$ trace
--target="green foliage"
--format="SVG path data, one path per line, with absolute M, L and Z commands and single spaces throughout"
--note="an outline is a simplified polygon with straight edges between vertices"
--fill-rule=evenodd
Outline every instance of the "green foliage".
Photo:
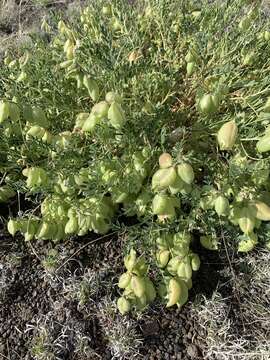
M 115 1 L 109 6 L 100 0 L 88 6 L 68 24 L 61 19 L 42 24 L 43 37 L 33 36 L 32 47 L 7 54 L 0 69 L 0 169 L 2 177 L 0 192 L 0 201 L 7 201 L 18 191 L 33 201 L 33 210 L 8 221 L 8 229 L 13 236 L 19 230 L 28 242 L 35 238 L 58 242 L 72 235 L 84 235 L 90 230 L 104 235 L 111 229 L 123 226 L 118 220 L 123 216 L 136 216 L 139 221 L 134 239 L 130 228 L 127 252 L 133 247 L 146 257 L 138 257 L 134 249 L 125 258 L 126 273 L 119 279 L 119 287 L 125 291 L 117 304 L 122 314 L 134 308 L 143 309 L 154 300 L 156 293 L 153 277 L 156 276 L 158 293 L 168 306 L 182 306 L 187 300 L 193 272 L 199 269 L 199 258 L 191 249 L 193 235 L 199 236 L 201 245 L 209 250 L 218 250 L 222 228 L 232 235 L 239 252 L 249 251 L 259 242 L 265 244 L 270 220 L 269 169 L 270 78 L 269 73 L 270 46 L 269 23 L 260 6 L 240 1 L 206 2 L 153 0 L 137 2 L 131 6 L 127 1 Z M 146 236 L 143 244 L 139 236 Z

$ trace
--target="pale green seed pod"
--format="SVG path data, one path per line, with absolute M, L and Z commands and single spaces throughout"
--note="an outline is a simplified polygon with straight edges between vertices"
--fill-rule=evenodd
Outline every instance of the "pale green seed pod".
M 172 185 L 168 187 L 172 195 L 177 195 L 175 194 L 181 193 L 186 190 L 186 186 L 190 184 L 187 184 L 177 175 L 176 179 Z
M 37 233 L 36 235 L 37 239 L 48 239 L 50 236 L 52 232 L 52 228 L 51 224 L 47 223 L 48 222 L 43 221 L 40 225 L 37 231 Z
M 229 202 L 227 198 L 225 196 L 221 195 L 217 197 L 215 201 L 215 209 L 216 213 L 220 216 L 224 216 L 228 215 L 229 209 Z
M 258 242 L 258 238 L 256 234 L 252 233 L 251 232 L 245 239 L 241 240 L 238 244 L 238 252 L 248 252 L 254 249 Z
M 7 228 L 9 233 L 13 236 L 15 235 L 18 230 L 19 232 L 19 225 L 18 221 L 11 219 L 8 221 Z
M 27 131 L 27 135 L 35 138 L 42 139 L 42 137 L 43 137 L 45 133 L 45 129 L 44 128 L 39 126 L 40 125 L 33 125 L 35 126 L 31 126 L 29 130 Z
M 270 151 L 270 134 L 268 133 L 267 133 L 257 142 L 256 147 L 257 151 L 260 153 L 262 153 Z
M 194 62 L 188 62 L 186 66 L 186 71 L 188 76 L 190 76 L 195 72 L 196 68 L 196 63 Z
M 65 226 L 65 234 L 75 234 L 78 230 L 78 221 L 76 217 L 74 216 L 75 217 L 71 217 L 68 221 Z
M 170 167 L 172 166 L 173 162 L 172 156 L 168 153 L 164 153 L 160 155 L 159 160 L 159 165 L 161 169 L 171 168 Z
M 146 298 L 148 303 L 152 303 L 155 300 L 156 296 L 156 291 L 153 283 L 149 278 L 145 277 L 144 279 L 145 285 L 145 292 Z
M 34 220 L 29 220 L 27 224 L 27 228 L 25 233 L 24 234 L 25 241 L 31 241 L 35 236 L 37 232 L 38 228 L 38 222 Z
M 88 91 L 89 95 L 94 102 L 95 102 L 98 100 L 99 96 L 99 87 L 96 81 L 90 77 L 85 75 L 83 79 L 83 84 Z
M 176 172 L 174 167 L 170 167 L 165 169 L 160 169 L 155 172 L 152 178 L 152 186 L 153 190 L 157 190 L 157 191 L 168 188 L 168 187 L 173 185 L 176 180 L 177 176 Z
M 157 263 L 160 268 L 165 268 L 167 265 L 170 257 L 170 253 L 169 250 L 160 250 L 157 254 Z
M 9 116 L 12 122 L 16 123 L 16 121 L 17 123 L 20 117 L 20 110 L 17 104 L 13 102 L 12 101 L 9 105 Z
M 112 14 L 112 9 L 110 4 L 108 4 L 102 7 L 102 14 L 107 16 L 111 16 Z
M 256 210 L 256 215 L 255 215 L 257 219 L 264 221 L 270 221 L 270 207 L 268 205 L 261 201 L 255 201 L 254 206 L 255 204 Z
M 176 275 L 177 273 L 178 268 L 181 262 L 180 258 L 176 256 L 176 257 L 171 258 L 169 262 L 168 263 L 167 268 L 166 268 L 169 273 L 173 275 Z
M 177 279 L 177 280 L 179 284 L 181 289 L 180 291 L 180 295 L 179 299 L 177 303 L 177 305 L 181 307 L 182 306 L 188 301 L 188 289 L 187 282 L 181 279 Z M 191 279 L 188 280 L 191 281 Z
M 53 140 L 53 136 L 50 132 L 46 130 L 43 136 L 42 135 L 42 140 L 44 143 L 51 144 Z
M 125 118 L 124 113 L 121 107 L 117 102 L 113 102 L 110 106 L 108 112 L 108 118 L 112 126 L 116 129 L 121 129 L 124 125 L 126 123 L 126 119 Z
M 102 101 L 98 103 L 92 108 L 91 114 L 92 113 L 100 118 L 106 118 L 108 115 L 109 105 L 106 101 Z
M 216 239 L 209 235 L 207 236 L 201 236 L 200 238 L 200 242 L 203 247 L 209 250 L 218 250 L 218 244 Z
M 125 289 L 131 282 L 131 274 L 129 272 L 125 272 L 127 273 L 122 274 L 119 279 L 118 283 L 118 287 L 122 289 Z
M 135 266 L 133 268 L 132 272 L 137 275 L 140 276 L 145 276 L 148 270 L 148 266 L 146 262 L 144 257 L 140 257 L 136 262 Z
M 255 218 L 251 212 L 249 208 L 245 207 L 243 208 L 242 208 L 240 212 L 240 216 L 238 220 L 238 222 L 240 229 L 245 233 L 243 234 L 248 234 L 252 232 L 255 226 Z
M 118 102 L 116 103 L 120 104 L 122 103 L 122 99 L 117 93 L 113 92 L 108 92 L 105 97 L 106 102 L 110 104 L 114 103 L 112 102 Z
M 194 253 L 191 256 L 191 266 L 193 271 L 198 271 L 200 267 L 201 262 L 200 259 L 199 255 Z
M 168 301 L 166 305 L 166 307 L 170 307 L 177 304 L 180 298 L 181 292 L 181 287 L 179 283 L 176 279 L 172 278 L 173 279 L 170 279 L 168 287 Z
M 153 200 L 152 204 L 152 208 L 153 214 L 158 215 L 174 215 L 175 213 L 174 199 L 166 195 L 160 194 L 156 194 Z
M 238 128 L 234 120 L 224 123 L 218 132 L 217 137 L 217 139 L 218 143 L 221 150 L 231 150 L 233 147 L 236 141 L 238 130 Z
M 129 301 L 123 297 L 120 297 L 117 301 L 117 305 L 118 309 L 122 315 L 126 314 L 127 313 L 131 310 L 131 305 Z
M 133 275 L 131 279 L 131 286 L 134 293 L 137 297 L 142 297 L 145 293 L 146 289 L 143 277 L 138 277 L 140 276 Z
M 82 130 L 86 132 L 92 132 L 97 124 L 99 123 L 99 119 L 95 114 L 91 113 L 90 115 L 85 121 L 82 127 Z
M 192 270 L 191 263 L 189 257 L 185 257 L 180 263 L 177 269 L 177 274 L 179 278 L 183 279 L 187 279 L 187 280 L 191 278 L 192 276 Z
M 0 104 L 0 124 L 7 119 L 8 119 L 10 112 L 10 105 L 9 103 L 5 101 L 1 101 Z
M 191 165 L 187 163 L 183 163 L 177 166 L 177 172 L 180 178 L 187 184 L 192 184 L 192 181 L 193 183 L 195 177 L 193 169 Z
M 198 106 L 199 111 L 204 114 L 206 115 L 214 113 L 218 109 L 218 105 L 213 95 L 209 94 L 205 94 L 200 100 Z
M 133 269 L 135 265 L 137 260 L 136 251 L 133 249 L 131 249 L 130 253 L 124 258 L 124 262 L 125 266 L 128 271 L 132 272 Z
M 90 115 L 90 113 L 79 113 L 76 118 L 75 124 L 75 128 L 79 128 L 82 129 L 85 122 L 89 117 Z

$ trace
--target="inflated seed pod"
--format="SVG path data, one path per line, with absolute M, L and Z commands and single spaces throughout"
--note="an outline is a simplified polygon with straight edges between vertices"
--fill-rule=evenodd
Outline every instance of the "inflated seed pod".
M 122 297 L 120 297 L 117 301 L 117 305 L 119 312 L 123 315 L 127 313 L 131 310 L 131 304 L 126 298 Z
M 192 270 L 191 263 L 189 257 L 186 256 L 180 263 L 177 269 L 177 274 L 179 278 L 184 279 L 190 279 L 192 276 Z
M 52 238 L 53 241 L 56 242 L 63 240 L 65 237 L 65 230 L 64 232 L 65 227 L 64 224 L 58 223 L 57 226 L 57 230 L 55 234 Z
M 219 146 L 221 150 L 231 150 L 233 147 L 236 141 L 238 130 L 238 128 L 234 120 L 227 122 L 224 124 L 222 126 L 219 130 L 217 135 L 217 139 Z
M 118 94 L 114 92 L 108 92 L 105 97 L 106 102 L 110 104 L 114 103 L 112 102 L 118 102 L 116 103 L 120 104 L 122 103 L 122 99 L 119 94 Z
M 255 201 L 254 203 L 256 210 L 256 215 L 255 215 L 257 219 L 264 221 L 270 221 L 270 207 L 268 205 L 261 201 Z
M 129 272 L 125 272 L 127 273 L 122 274 L 119 279 L 118 283 L 118 287 L 124 289 L 131 283 L 131 274 Z
M 27 131 L 27 135 L 35 138 L 42 139 L 42 137 L 43 137 L 45 133 L 45 129 L 42 127 L 38 125 L 33 125 L 35 126 L 31 126 L 29 130 Z
M 90 115 L 85 121 L 82 127 L 82 130 L 86 132 L 92 132 L 97 124 L 99 123 L 99 119 L 95 114 L 91 113 Z
M 178 282 L 180 286 L 180 294 L 179 299 L 177 303 L 178 306 L 180 307 L 184 305 L 188 300 L 188 287 L 187 282 L 182 279 L 177 279 Z M 191 282 L 191 279 L 190 280 Z
M 111 23 L 111 27 L 114 32 L 116 32 L 121 31 L 122 27 L 120 21 L 118 19 L 114 18 Z
M 137 259 L 136 251 L 133 249 L 131 249 L 130 253 L 126 256 L 125 256 L 124 260 L 124 264 L 127 270 L 131 272 L 132 272 L 133 269 L 136 263 Z
M 170 253 L 169 250 L 166 250 L 162 249 L 164 250 L 159 250 L 159 251 L 156 256 L 157 258 L 157 263 L 160 268 L 165 268 L 167 265 L 170 257 Z
M 87 120 L 90 115 L 90 113 L 79 113 L 76 118 L 75 124 L 75 128 L 82 128 L 86 120 Z
M 250 233 L 247 237 L 241 240 L 238 244 L 238 252 L 248 252 L 254 249 L 258 242 L 258 238 L 256 234 L 252 233 Z
M 17 104 L 14 102 L 11 102 L 9 105 L 9 116 L 12 122 L 18 122 L 18 121 L 20 117 L 20 110 Z M 15 97 L 14 100 L 15 101 Z
M 106 118 L 108 115 L 109 105 L 106 101 L 102 101 L 96 104 L 95 104 L 91 111 L 94 115 L 100 118 Z
M 256 147 L 257 151 L 260 153 L 262 153 L 270 151 L 270 134 L 268 133 L 267 133 L 257 142 Z
M 186 190 L 185 188 L 187 184 L 177 175 L 176 179 L 173 184 L 169 186 L 169 189 L 172 195 L 177 195 L 175 194 L 181 193 Z
M 252 211 L 247 207 L 245 207 L 241 209 L 239 216 L 238 223 L 241 230 L 246 234 L 252 233 L 255 226 L 255 216 L 254 218 Z
M 46 130 L 43 136 L 42 137 L 42 141 L 45 143 L 51 144 L 53 140 L 53 136 L 50 132 Z
M 159 160 L 159 165 L 161 169 L 171 168 L 170 167 L 172 166 L 173 162 L 172 156 L 168 153 L 164 153 L 160 155 Z
M 110 4 L 108 4 L 102 7 L 102 14 L 107 16 L 111 16 L 112 14 L 112 9 Z
M 68 221 L 65 226 L 65 234 L 75 234 L 78 230 L 78 221 L 76 216 L 72 216 L 74 217 L 70 217 Z
M 171 258 L 169 262 L 168 263 L 167 268 L 166 268 L 169 273 L 173 275 L 176 275 L 177 273 L 178 268 L 181 262 L 180 258 L 178 256 L 174 256 L 176 257 Z
M 35 236 L 38 230 L 38 226 L 39 226 L 38 222 L 34 220 L 29 220 L 27 224 L 27 228 L 25 233 L 24 234 L 25 241 L 31 241 Z
M 194 62 L 188 62 L 186 66 L 186 71 L 188 76 L 190 76 L 195 72 L 196 68 L 196 63 Z
M 191 266 L 193 271 L 198 271 L 200 267 L 201 262 L 200 261 L 200 256 L 199 258 L 198 254 L 192 253 L 191 257 L 190 255 L 191 259 Z
M 108 118 L 112 126 L 116 129 L 121 129 L 126 122 L 126 119 L 123 111 L 121 107 L 121 105 L 116 102 L 113 102 L 110 106 L 108 112 Z
M 191 165 L 187 163 L 183 163 L 179 165 L 177 165 L 177 173 L 180 178 L 187 184 L 192 184 L 192 181 L 193 183 L 195 177 L 193 169 Z
M 153 214 L 158 215 L 174 215 L 175 213 L 175 204 L 174 199 L 166 195 L 160 194 L 156 194 L 153 200 L 152 205 Z
M 132 275 L 131 282 L 131 286 L 134 293 L 137 297 L 140 297 L 144 295 L 146 290 L 144 279 L 143 277 L 135 276 L 137 275 Z
M 90 77 L 86 75 L 85 75 L 83 79 L 83 84 L 88 91 L 89 95 L 92 99 L 93 101 L 97 101 L 99 97 L 99 87 L 96 81 Z
M 17 231 L 19 231 L 20 228 L 19 223 L 19 222 L 13 219 L 11 219 L 8 221 L 7 228 L 9 233 L 13 236 L 15 235 Z
M 216 199 L 214 205 L 216 213 L 220 216 L 224 216 L 228 215 L 229 209 L 229 203 L 228 199 L 224 196 L 223 195 L 219 195 Z
M 198 107 L 199 111 L 206 115 L 214 113 L 218 109 L 218 105 L 213 95 L 209 94 L 204 94 L 206 95 L 203 95 L 199 102 Z
M 153 190 L 157 190 L 157 191 L 168 188 L 168 187 L 173 185 L 176 180 L 177 176 L 177 175 L 176 171 L 174 167 L 170 167 L 165 169 L 160 169 L 155 172 L 152 178 L 152 186 Z
M 166 307 L 170 307 L 177 304 L 179 301 L 181 293 L 181 287 L 179 283 L 176 279 L 172 278 L 173 279 L 170 279 L 168 287 L 168 303 L 167 301 Z
M 137 297 L 135 298 L 133 303 L 134 303 L 135 308 L 140 311 L 145 309 L 147 305 L 147 299 L 146 294 L 142 295 L 141 297 Z
M 156 296 L 156 291 L 153 282 L 147 277 L 144 278 L 145 288 L 145 295 L 148 303 L 152 303 L 155 300 Z
M 4 121 L 8 119 L 10 112 L 10 105 L 9 103 L 5 101 L 1 101 L 0 104 L 0 124 Z
M 135 266 L 133 268 L 132 273 L 133 273 L 139 276 L 145 276 L 148 270 L 148 266 L 146 262 L 144 257 L 140 257 L 136 262 Z
M 200 238 L 200 242 L 203 247 L 209 250 L 218 250 L 218 244 L 216 239 L 209 235 L 205 236 L 201 236 Z
M 36 238 L 39 239 L 47 239 L 51 238 L 55 230 L 53 225 L 43 220 L 39 227 L 37 231 Z

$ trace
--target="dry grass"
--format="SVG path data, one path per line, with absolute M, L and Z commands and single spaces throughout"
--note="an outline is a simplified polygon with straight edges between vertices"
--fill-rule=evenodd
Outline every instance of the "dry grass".
M 210 299 L 204 298 L 203 302 L 193 306 L 192 315 L 195 319 L 206 335 L 207 349 L 204 355 L 204 359 L 231 360 L 266 360 L 270 358 L 270 344 L 269 335 L 270 313 L 270 255 L 269 251 L 261 251 L 258 253 L 253 252 L 232 264 L 236 275 L 230 277 L 225 285 L 222 283 Z M 228 292 L 228 297 L 221 296 L 221 292 L 224 292 L 224 287 L 232 290 Z
M 55 10 L 64 10 L 66 17 L 72 17 L 74 13 L 80 9 L 84 1 L 78 0 L 57 0 L 53 1 L 47 0 L 21 0 L 16 2 L 15 0 L 0 0 L 0 56 L 7 50 L 11 48 L 18 47 L 26 43 L 31 42 L 30 34 L 33 33 L 40 32 L 40 25 L 43 18 L 48 18 L 50 13 Z

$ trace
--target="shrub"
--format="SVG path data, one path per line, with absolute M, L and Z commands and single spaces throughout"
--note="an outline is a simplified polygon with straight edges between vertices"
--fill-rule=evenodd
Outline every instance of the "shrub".
M 192 245 L 199 237 L 202 247 L 217 251 L 222 228 L 231 233 L 239 252 L 251 251 L 258 242 L 267 243 L 270 215 L 269 178 L 269 123 L 270 115 L 269 64 L 270 34 L 268 30 L 269 23 L 260 5 L 238 0 L 231 5 L 227 2 L 207 2 L 151 0 L 131 4 L 125 1 L 116 1 L 107 6 L 102 0 L 89 5 L 73 21 L 67 22 L 63 19 L 41 24 L 46 36 L 33 38 L 33 48 L 19 49 L 16 54 L 6 54 L 0 73 L 1 172 L 2 176 L 1 199 L 8 200 L 15 190 L 33 200 L 34 206 L 31 212 L 9 220 L 8 229 L 13 236 L 19 230 L 28 242 L 35 238 L 59 242 L 72 235 L 84 235 L 89 231 L 103 234 L 123 226 L 120 216 L 136 216 L 139 222 L 128 230 L 130 234 L 125 261 L 126 273 L 119 279 L 119 287 L 124 289 L 122 297 L 118 301 L 120 312 L 124 313 L 133 308 L 142 309 L 155 299 L 157 291 L 168 306 L 181 306 L 187 301 L 188 291 L 192 285 L 192 272 L 199 269 L 200 259 L 192 250 Z M 155 287 L 154 280 L 160 285 Z

